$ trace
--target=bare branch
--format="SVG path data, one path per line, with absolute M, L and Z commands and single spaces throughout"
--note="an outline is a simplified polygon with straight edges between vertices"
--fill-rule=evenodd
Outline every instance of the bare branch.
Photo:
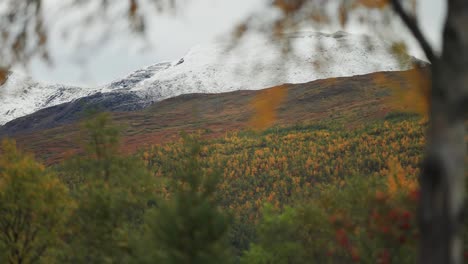
M 400 17 L 416 39 L 423 50 L 426 56 L 432 64 L 437 58 L 431 46 L 425 37 L 417 23 L 416 19 L 405 11 L 399 0 L 391 0 L 392 5 L 394 10 Z

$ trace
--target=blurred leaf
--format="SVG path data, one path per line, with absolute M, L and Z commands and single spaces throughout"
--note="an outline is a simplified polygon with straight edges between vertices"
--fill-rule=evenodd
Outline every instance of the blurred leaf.
M 273 4 L 275 6 L 282 10 L 284 13 L 288 14 L 293 13 L 301 9 L 303 5 L 308 1 L 305 0 L 275 0 Z
M 269 127 L 275 122 L 277 113 L 276 114 L 277 109 L 283 101 L 287 94 L 287 87 L 283 86 L 278 86 L 273 88 L 272 88 L 261 91 L 257 94 L 253 100 L 252 104 L 255 110 L 255 113 L 250 122 L 251 126 L 256 129 L 264 129 Z
M 137 1 L 135 0 L 130 0 L 129 10 L 129 14 L 131 17 L 135 16 L 139 6 L 138 5 Z
M 346 24 L 348 19 L 348 11 L 345 5 L 343 4 L 341 4 L 339 10 L 339 16 L 340 24 L 343 28 Z
M 429 77 L 427 72 L 423 69 L 416 69 L 408 72 L 408 85 L 403 86 L 397 85 L 392 86 L 393 94 L 388 103 L 394 110 L 408 112 L 417 113 L 422 115 L 427 118 L 428 117 L 430 102 L 431 81 Z
M 8 70 L 4 68 L 0 68 L 0 86 L 4 84 L 6 81 L 8 77 Z
M 389 0 L 358 0 L 357 2 L 358 4 L 367 8 L 373 8 L 380 9 L 384 8 L 391 3 L 390 2 Z

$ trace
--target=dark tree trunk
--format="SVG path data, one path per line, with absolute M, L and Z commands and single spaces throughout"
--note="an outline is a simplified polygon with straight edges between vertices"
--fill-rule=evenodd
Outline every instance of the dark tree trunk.
M 426 155 L 421 176 L 421 191 L 420 224 L 421 240 L 420 263 L 463 263 L 463 246 L 461 234 L 465 187 L 465 166 L 464 162 L 466 153 L 465 132 L 465 124 L 468 90 L 468 0 L 448 0 L 448 13 L 443 35 L 443 50 L 441 56 L 433 61 L 430 119 L 430 126 L 428 132 Z

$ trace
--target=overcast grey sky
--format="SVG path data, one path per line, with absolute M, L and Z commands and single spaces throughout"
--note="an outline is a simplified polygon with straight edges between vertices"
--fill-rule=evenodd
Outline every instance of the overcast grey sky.
M 63 0 L 45 0 L 46 10 L 50 10 L 49 20 L 54 20 L 54 26 L 49 33 L 49 44 L 51 48 L 54 67 L 49 67 L 39 60 L 34 61 L 31 65 L 29 74 L 40 81 L 90 86 L 105 84 L 117 78 L 122 77 L 136 69 L 159 62 L 180 59 L 192 46 L 220 39 L 226 38 L 233 26 L 242 21 L 253 12 L 263 9 L 267 0 L 194 0 L 188 1 L 182 12 L 175 16 L 165 14 L 153 15 L 148 23 L 149 37 L 149 42 L 140 40 L 126 30 L 111 32 L 112 38 L 103 45 L 76 48 L 70 38 L 64 40 L 60 34 L 61 25 L 66 24 L 69 17 L 73 17 L 73 14 L 60 18 L 59 23 L 55 23 L 58 12 L 53 8 Z M 418 14 L 422 28 L 435 48 L 440 49 L 441 30 L 446 10 L 445 0 L 419 0 Z M 365 28 L 351 27 L 346 30 L 358 33 L 367 32 Z M 410 49 L 414 55 L 421 56 L 414 42 Z M 106 32 L 96 31 L 95 35 L 99 37 Z M 78 10 L 76 16 L 80 15 Z

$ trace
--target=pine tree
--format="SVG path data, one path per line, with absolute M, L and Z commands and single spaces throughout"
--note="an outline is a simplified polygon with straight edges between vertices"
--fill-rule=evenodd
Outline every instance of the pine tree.
M 146 219 L 148 223 L 147 232 L 145 243 L 152 248 L 147 248 L 146 253 L 150 254 L 142 261 L 164 263 L 229 263 L 232 259 L 227 240 L 227 235 L 231 221 L 228 215 L 219 210 L 215 197 L 217 183 L 221 175 L 216 172 L 209 172 L 202 168 L 199 160 L 200 154 L 200 145 L 192 138 L 185 137 L 185 151 L 184 156 L 175 169 L 172 176 L 174 180 L 174 194 L 167 200 L 161 200 L 156 208 L 149 213 Z

